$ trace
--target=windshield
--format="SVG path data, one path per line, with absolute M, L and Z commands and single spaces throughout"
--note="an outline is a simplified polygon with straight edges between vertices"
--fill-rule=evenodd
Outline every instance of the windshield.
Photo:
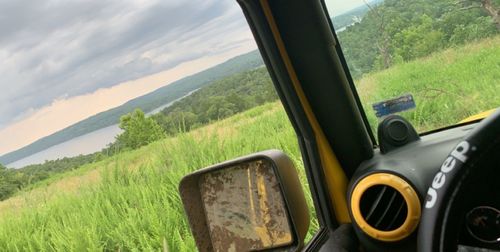
M 484 1 L 467 0 L 463 1 L 449 0 L 438 1 L 430 0 L 382 0 L 362 1 L 325 0 L 325 2 L 349 69 L 372 129 L 376 130 L 379 121 L 390 114 L 400 114 L 410 121 L 420 133 L 456 124 L 473 115 L 496 108 L 500 105 L 500 81 L 500 19 L 498 15 L 500 8 L 500 0 Z

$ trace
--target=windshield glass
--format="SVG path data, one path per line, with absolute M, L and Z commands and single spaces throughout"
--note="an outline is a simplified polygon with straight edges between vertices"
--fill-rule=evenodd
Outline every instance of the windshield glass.
M 352 1 L 334 0 L 326 0 L 325 2 L 349 69 L 371 126 L 374 131 L 379 121 L 389 114 L 398 113 L 410 121 L 420 133 L 456 124 L 473 115 L 496 108 L 500 105 L 500 81 L 500 18 L 498 14 L 500 10 L 500 0 L 483 1 L 467 0 L 463 1 L 449 0 L 438 1 L 430 0 L 356 0 Z

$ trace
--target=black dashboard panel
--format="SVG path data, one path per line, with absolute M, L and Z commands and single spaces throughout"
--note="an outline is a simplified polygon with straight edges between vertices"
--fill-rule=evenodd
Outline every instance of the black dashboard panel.
M 413 142 L 384 154 L 376 152 L 373 158 L 361 164 L 354 174 L 349 186 L 348 199 L 350 199 L 354 187 L 360 180 L 371 174 L 382 172 L 398 175 L 412 185 L 417 193 L 422 205 L 425 204 L 427 190 L 431 183 L 433 178 L 452 149 L 476 124 L 471 124 L 437 132 L 427 135 L 423 135 L 420 140 Z M 368 251 L 378 251 L 390 249 L 393 251 L 412 251 L 416 250 L 416 235 L 414 234 L 398 242 L 383 242 L 372 238 L 367 235 L 356 225 L 354 225 L 357 234 L 361 242 Z M 484 188 L 478 188 L 476 192 L 471 192 L 469 199 L 475 199 L 467 203 L 468 209 L 472 209 L 477 206 L 486 205 L 491 205 L 500 199 L 500 186 L 495 195 L 491 191 L 491 183 L 483 183 Z M 464 217 L 464 229 L 460 230 L 461 234 L 459 243 L 470 246 L 488 248 L 497 248 L 493 246 L 479 242 L 468 234 L 465 225 L 465 215 Z
M 384 154 L 377 152 L 373 158 L 361 164 L 354 175 L 351 183 L 350 188 L 361 178 L 372 173 L 381 172 L 393 173 L 399 175 L 404 178 L 415 187 L 422 201 L 424 200 L 429 186 L 434 176 L 451 150 L 475 125 L 466 125 L 427 135 L 421 136 L 420 140 L 413 142 Z

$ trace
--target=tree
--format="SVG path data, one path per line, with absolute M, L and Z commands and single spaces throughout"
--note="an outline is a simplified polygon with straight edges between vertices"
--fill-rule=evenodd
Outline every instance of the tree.
M 462 10 L 466 10 L 474 8 L 479 8 L 483 9 L 485 13 L 490 16 L 496 27 L 499 32 L 500 30 L 500 1 L 496 0 L 461 0 L 463 1 L 458 1 L 457 4 L 459 4 L 463 5 Z
M 148 144 L 152 142 L 156 141 L 165 137 L 165 133 L 162 128 L 154 119 L 146 117 L 143 111 L 139 109 L 132 112 L 121 117 L 119 127 L 125 131 L 116 137 L 116 142 L 120 148 L 128 148 L 135 149 Z
M 432 18 L 425 14 L 423 14 L 418 20 L 417 24 L 407 27 L 400 32 L 394 35 L 394 42 L 398 45 L 395 49 L 395 53 L 406 61 L 425 56 L 443 47 L 444 35 L 441 31 L 433 27 L 434 24 Z
M 392 57 L 390 51 L 390 36 L 387 31 L 386 17 L 383 13 L 384 11 L 383 6 L 372 7 L 368 2 L 364 1 L 366 6 L 370 9 L 371 12 L 375 14 L 375 20 L 377 20 L 377 27 L 378 25 L 377 32 L 378 36 L 375 42 L 379 52 L 379 55 L 383 63 L 382 68 L 385 69 L 390 67 L 392 63 Z

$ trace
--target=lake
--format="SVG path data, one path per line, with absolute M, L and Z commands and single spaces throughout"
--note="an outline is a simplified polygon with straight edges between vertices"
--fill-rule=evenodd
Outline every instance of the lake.
M 49 148 L 29 156 L 6 165 L 8 168 L 20 168 L 32 164 L 37 164 L 45 162 L 47 160 L 52 160 L 65 157 L 73 157 L 82 154 L 90 154 L 101 150 L 114 141 L 116 136 L 123 131 L 116 124 L 83 135 L 53 146 Z M 181 97 L 173 101 L 163 105 L 147 113 L 146 115 L 151 115 L 159 112 L 165 108 L 171 105 L 175 102 L 189 95 L 198 90 L 198 88 Z
M 93 153 L 102 149 L 108 144 L 114 141 L 116 135 L 117 135 L 123 131 L 117 125 L 112 125 L 69 140 L 65 142 L 55 145 L 49 148 L 9 164 L 7 164 L 7 167 L 12 168 L 20 168 L 32 164 L 36 164 L 45 162 L 45 160 L 52 160 L 60 158 L 77 156 L 81 154 L 88 154 Z

